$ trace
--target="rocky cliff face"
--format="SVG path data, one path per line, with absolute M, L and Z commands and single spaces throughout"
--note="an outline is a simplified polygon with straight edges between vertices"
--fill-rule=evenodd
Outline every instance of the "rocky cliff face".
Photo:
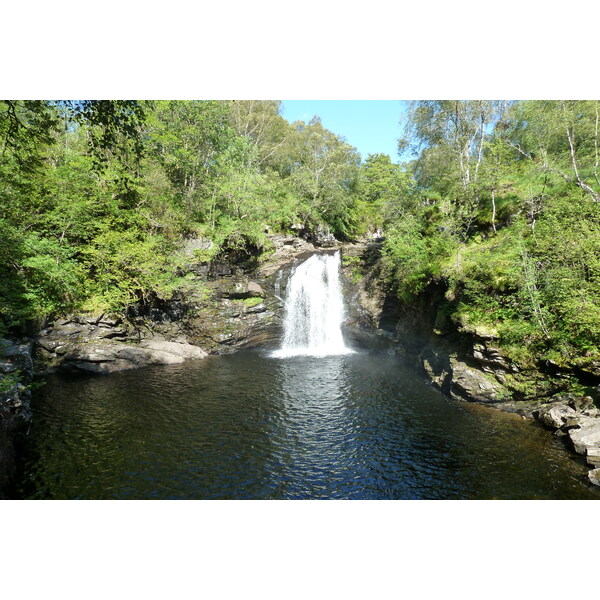
M 575 364 L 570 368 L 544 363 L 524 365 L 517 364 L 504 352 L 497 330 L 481 327 L 464 327 L 449 318 L 448 302 L 445 297 L 446 287 L 442 280 L 432 284 L 418 297 L 408 302 L 403 302 L 387 289 L 382 277 L 377 243 L 366 246 L 358 253 L 359 263 L 355 260 L 344 260 L 345 291 L 350 311 L 348 323 L 352 326 L 370 329 L 394 343 L 396 353 L 427 376 L 435 386 L 453 397 L 489 403 L 510 404 L 513 400 L 521 409 L 539 398 L 548 398 L 569 390 L 569 385 L 576 381 L 592 387 L 600 385 L 600 368 L 595 371 L 588 365 L 585 372 Z

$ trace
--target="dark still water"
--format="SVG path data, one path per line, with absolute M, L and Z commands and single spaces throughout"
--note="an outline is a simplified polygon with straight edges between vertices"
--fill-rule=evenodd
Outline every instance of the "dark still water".
M 51 377 L 33 400 L 34 420 L 24 448 L 23 474 L 18 486 L 17 497 L 68 499 L 177 499 L 431 499 L 490 498 L 523 499 L 600 498 L 600 494 L 585 482 L 586 468 L 564 451 L 561 441 L 534 424 L 510 414 L 446 399 L 387 355 L 363 353 L 342 356 L 277 359 L 257 350 L 175 366 L 149 368 L 101 377 Z

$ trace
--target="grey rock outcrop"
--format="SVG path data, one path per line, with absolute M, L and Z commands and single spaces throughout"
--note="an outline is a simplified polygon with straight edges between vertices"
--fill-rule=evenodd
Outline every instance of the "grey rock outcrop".
M 191 359 L 204 358 L 207 354 L 203 349 L 191 344 L 182 336 L 176 339 L 166 339 L 164 335 L 150 330 L 137 328 L 131 324 L 125 324 L 121 318 L 102 315 L 81 315 L 59 320 L 40 332 L 37 342 L 36 355 L 36 364 L 38 372 L 45 373 L 61 370 L 86 372 L 102 374 L 157 364 L 174 364 Z
M 449 355 L 446 350 L 429 347 L 419 357 L 420 364 L 430 380 L 436 387 L 446 394 L 458 399 L 466 399 L 479 402 L 494 403 L 506 400 L 510 392 L 490 373 L 470 364 L 460 357 Z
M 314 245 L 318 247 L 329 248 L 336 246 L 338 242 L 327 226 L 326 228 L 319 227 L 315 233 L 311 236 L 311 240 Z
M 588 478 L 591 483 L 597 486 L 600 486 L 600 468 L 596 468 L 591 470 L 588 472 Z
M 292 266 L 296 260 L 300 260 L 304 257 L 308 258 L 316 249 L 312 243 L 297 237 L 280 235 L 269 235 L 269 239 L 275 250 L 258 268 L 257 275 L 264 278 L 268 278 L 276 274 L 277 272 Z
M 30 406 L 30 393 L 28 386 L 33 377 L 32 342 L 28 341 L 15 342 L 0 338 L 0 419 L 10 424 L 11 428 L 27 423 L 31 417 Z
M 552 429 L 560 429 L 568 425 L 573 425 L 577 417 L 577 412 L 569 406 L 565 404 L 555 404 L 541 408 L 537 419 L 544 425 Z
M 200 359 L 206 357 L 207 353 L 200 348 L 186 343 L 171 342 L 159 339 L 143 340 L 138 344 L 129 344 L 121 342 L 93 342 L 85 344 L 75 344 L 63 355 L 62 369 L 100 374 L 106 374 L 114 372 L 133 369 L 151 365 L 161 365 L 178 364 L 191 359 Z
M 555 434 L 567 436 L 575 452 L 585 457 L 586 463 L 594 468 L 589 474 L 589 480 L 596 485 L 600 485 L 600 410 L 594 404 L 590 397 L 573 397 L 566 400 L 554 402 L 541 407 L 537 415 L 538 420 L 547 427 L 554 430 Z
M 457 358 L 451 357 L 450 364 L 452 371 L 452 382 L 450 388 L 452 395 L 484 402 L 497 402 L 508 399 L 508 390 L 491 375 L 484 372 L 479 368 L 471 366 Z
M 569 436 L 574 448 L 577 453 L 585 455 L 589 448 L 600 448 L 600 419 L 596 418 L 589 418 L 589 419 L 581 423 L 580 427 L 569 430 Z

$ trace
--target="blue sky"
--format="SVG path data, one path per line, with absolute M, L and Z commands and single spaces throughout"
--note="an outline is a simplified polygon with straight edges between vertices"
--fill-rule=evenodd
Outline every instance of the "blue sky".
M 398 162 L 397 141 L 401 132 L 400 121 L 404 113 L 405 103 L 397 100 L 296 100 L 292 101 L 284 100 L 283 105 L 282 116 L 290 122 L 301 120 L 308 122 L 313 116 L 318 115 L 321 119 L 323 126 L 333 132 L 344 137 L 353 146 L 357 148 L 364 160 L 368 154 L 381 153 L 388 154 L 393 162 Z

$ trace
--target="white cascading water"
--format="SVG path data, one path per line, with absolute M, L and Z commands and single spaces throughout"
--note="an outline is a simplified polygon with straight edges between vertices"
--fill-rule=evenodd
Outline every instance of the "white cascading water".
M 297 267 L 288 281 L 284 323 L 284 336 L 281 348 L 273 353 L 274 357 L 307 356 L 326 356 L 353 353 L 345 346 L 341 329 L 341 325 L 344 319 L 344 310 L 339 278 L 340 258 L 339 251 L 333 254 L 313 255 Z

